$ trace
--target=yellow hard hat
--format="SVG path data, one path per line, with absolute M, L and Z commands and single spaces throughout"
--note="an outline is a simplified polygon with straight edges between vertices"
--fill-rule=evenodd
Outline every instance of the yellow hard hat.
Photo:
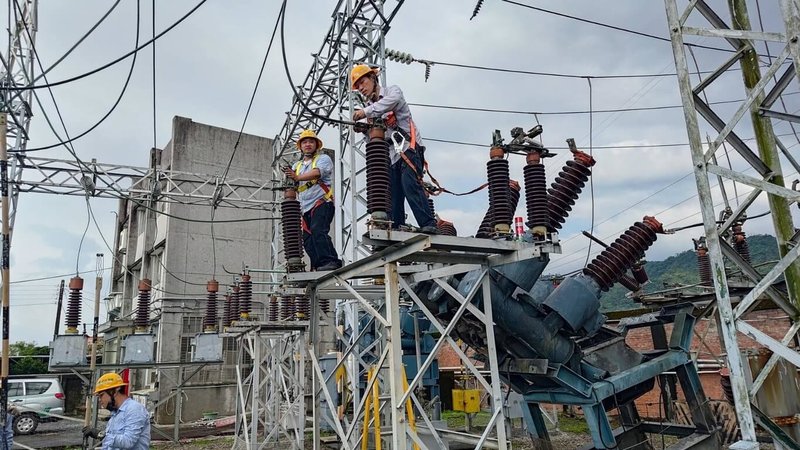
M 299 149 L 302 141 L 307 138 L 314 139 L 317 143 L 317 149 L 321 149 L 323 147 L 323 143 L 313 130 L 307 129 L 300 134 L 295 146 Z
M 356 88 L 356 84 L 361 78 L 370 73 L 379 74 L 379 69 L 375 68 L 371 68 L 365 64 L 359 64 L 354 66 L 350 74 L 351 88 L 355 90 Z
M 123 380 L 119 374 L 113 372 L 102 375 L 98 380 L 94 392 L 95 394 L 111 389 L 127 385 Z

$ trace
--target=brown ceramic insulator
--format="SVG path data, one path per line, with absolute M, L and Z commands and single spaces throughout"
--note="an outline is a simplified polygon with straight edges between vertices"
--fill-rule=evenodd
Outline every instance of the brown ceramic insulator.
M 223 313 L 223 318 L 222 325 L 223 329 L 229 327 L 230 327 L 232 319 L 231 314 L 231 302 L 230 293 L 224 294 Z
M 295 297 L 295 316 L 296 320 L 302 321 L 310 319 L 311 307 L 310 300 L 308 296 L 301 295 Z
M 751 256 L 745 232 L 742 229 L 741 222 L 733 225 L 732 229 L 733 231 L 733 245 L 738 254 L 743 258 L 746 262 L 751 263 Z
M 642 287 L 632 277 L 626 274 L 624 274 L 619 278 L 618 282 L 627 289 L 633 292 L 637 291 Z
M 328 314 L 330 311 L 330 300 L 328 299 L 318 299 L 320 311 L 324 314 Z
M 279 318 L 279 301 L 277 297 L 271 297 L 269 304 L 268 313 L 268 321 L 277 321 Z
M 302 216 L 300 203 L 296 199 L 286 196 L 281 203 L 281 208 L 284 254 L 286 259 L 289 264 L 289 271 L 295 271 L 294 267 L 302 262 L 303 253 L 301 219 Z
M 528 164 L 523 168 L 525 188 L 526 210 L 528 219 L 526 223 L 529 229 L 541 227 L 547 227 L 549 214 L 548 213 L 547 190 L 545 168 L 537 158 L 533 160 L 529 158 Z
M 69 287 L 69 297 L 65 315 L 66 334 L 77 334 L 79 325 L 81 320 L 81 312 L 82 292 L 84 281 L 81 277 L 77 277 L 70 278 Z
M 476 234 L 476 238 L 491 238 L 494 232 L 494 229 L 492 225 L 493 213 L 491 206 L 486 213 Z M 512 212 L 516 210 L 521 193 L 521 188 L 516 180 L 509 180 L 509 190 L 508 188 L 511 210 Z M 509 220 L 509 227 L 511 223 Z
M 389 144 L 382 138 L 376 138 L 370 140 L 366 145 L 366 176 L 367 198 L 367 210 L 369 214 L 374 214 L 378 213 L 387 218 L 390 210 L 389 171 L 390 166 L 389 151 Z
M 205 331 L 212 332 L 217 330 L 217 294 L 219 286 L 218 282 L 215 280 L 209 280 L 207 283 L 207 300 L 206 311 L 203 322 Z
M 240 304 L 239 300 L 240 292 L 240 288 L 238 282 L 232 287 L 232 291 L 230 295 L 231 301 L 231 321 L 234 322 L 240 320 Z
M 136 315 L 134 321 L 137 330 L 147 330 L 149 324 L 151 289 L 151 280 L 147 279 L 141 279 L 138 287 L 139 291 L 138 304 Z
M 631 270 L 633 277 L 637 283 L 641 284 L 645 284 L 649 281 L 649 277 L 645 269 L 643 264 L 636 264 Z
M 251 277 L 247 274 L 242 274 L 239 285 L 240 290 L 239 295 L 239 317 L 244 320 L 249 319 L 250 314 L 252 311 L 252 284 Z
M 427 200 L 431 213 L 431 215 L 435 217 L 436 215 L 435 211 L 435 207 L 433 199 L 430 196 Z
M 494 231 L 499 231 L 504 232 L 510 230 L 510 225 L 513 219 L 513 212 L 509 195 L 509 162 L 505 159 L 492 159 L 487 162 L 487 171 L 489 194 L 489 208 L 492 212 L 492 217 L 491 224 Z
M 595 160 L 589 155 L 579 151 L 573 152 L 574 160 L 567 162 L 548 190 L 548 202 L 549 228 L 551 232 L 560 229 L 583 188 L 591 175 L 591 167 L 595 164 Z
M 280 314 L 279 316 L 280 320 L 288 320 L 293 316 L 294 304 L 293 298 L 290 296 L 285 296 L 280 298 Z
M 437 228 L 438 232 L 442 235 L 451 236 L 457 236 L 457 231 L 452 223 L 444 220 L 437 220 Z
M 697 260 L 698 272 L 700 280 L 700 284 L 704 286 L 712 286 L 712 282 L 711 269 L 710 259 L 706 248 L 698 248 L 696 253 L 697 255 Z
M 651 217 L 645 217 L 642 222 L 637 222 L 627 230 L 599 255 L 583 270 L 584 274 L 594 279 L 603 291 L 607 291 L 616 282 L 639 260 L 644 256 L 644 252 L 657 240 L 657 233 L 663 233 L 663 227 L 658 221 Z

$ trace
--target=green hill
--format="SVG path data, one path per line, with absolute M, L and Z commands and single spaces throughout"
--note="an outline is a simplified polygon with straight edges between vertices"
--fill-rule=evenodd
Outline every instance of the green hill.
M 699 283 L 699 277 L 697 269 L 697 259 L 694 250 L 690 249 L 670 257 L 662 261 L 648 261 L 644 266 L 651 282 L 643 288 L 645 292 L 654 292 L 662 290 L 667 286 L 676 284 L 687 285 Z M 754 235 L 747 238 L 753 265 L 757 266 L 763 263 L 778 260 L 778 252 L 775 237 L 768 235 Z M 624 295 L 629 291 L 616 283 L 601 299 L 601 306 L 604 311 L 610 311 L 634 308 L 638 305 Z

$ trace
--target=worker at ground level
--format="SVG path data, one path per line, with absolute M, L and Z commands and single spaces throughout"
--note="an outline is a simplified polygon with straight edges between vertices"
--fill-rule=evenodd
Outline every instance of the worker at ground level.
M 141 450 L 149 449 L 151 435 L 149 414 L 143 405 L 130 398 L 125 394 L 124 387 L 127 385 L 117 373 L 108 373 L 101 376 L 96 383 L 94 393 L 97 398 L 99 407 L 108 409 L 111 413 L 111 417 L 106 427 L 102 441 L 102 450 L 108 450 L 124 449 Z M 100 438 L 100 434 L 96 428 L 87 426 L 82 429 L 84 437 Z
M 333 164 L 331 158 L 321 151 L 323 143 L 313 130 L 305 130 L 300 135 L 296 144 L 302 155 L 302 159 L 289 168 L 284 169 L 285 175 L 299 183 L 298 192 L 302 213 L 303 245 L 311 264 L 311 270 L 323 271 L 339 269 L 343 264 L 338 257 L 329 233 L 334 214 L 333 191 L 331 186 L 333 170 Z
M 352 89 L 357 90 L 367 99 L 367 106 L 354 112 L 352 119 L 356 121 L 366 119 L 383 118 L 387 127 L 386 137 L 389 142 L 391 166 L 390 173 L 391 213 L 392 227 L 396 228 L 405 225 L 405 201 L 407 201 L 422 233 L 437 234 L 436 221 L 430 208 L 422 182 L 424 167 L 424 149 L 420 134 L 412 118 L 409 107 L 400 88 L 396 84 L 382 88 L 378 80 L 378 69 L 374 69 L 364 64 L 359 64 L 352 69 L 350 74 Z

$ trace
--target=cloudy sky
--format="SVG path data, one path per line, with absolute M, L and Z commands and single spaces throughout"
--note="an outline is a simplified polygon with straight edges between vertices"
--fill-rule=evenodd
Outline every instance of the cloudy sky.
M 423 65 L 388 62 L 388 82 L 401 86 L 409 103 L 530 112 L 512 113 L 462 111 L 438 107 L 413 107 L 414 118 L 427 142 L 431 170 L 444 185 L 455 191 L 466 191 L 485 182 L 485 163 L 493 129 L 500 129 L 507 138 L 512 126 L 532 127 L 538 120 L 544 127 L 543 143 L 550 148 L 564 147 L 569 137 L 596 158 L 592 190 L 587 186 L 562 233 L 563 254 L 554 257 L 549 271 L 564 274 L 583 266 L 589 244 L 579 231 L 591 229 L 608 243 L 643 215 L 654 215 L 671 229 L 701 221 L 688 148 L 687 139 L 681 108 L 612 113 L 591 111 L 680 105 L 675 76 L 603 79 L 605 75 L 670 74 L 675 72 L 670 43 L 527 8 L 522 4 L 667 38 L 668 33 L 662 1 L 618 0 L 614 2 L 521 0 L 514 2 L 486 0 L 479 14 L 470 21 L 475 0 L 405 0 L 386 39 L 387 47 L 412 54 L 416 58 L 438 62 L 425 82 Z M 156 43 L 156 145 L 162 148 L 169 140 L 171 118 L 177 115 L 221 127 L 239 129 L 280 5 L 278 1 L 208 1 L 183 23 Z M 45 344 L 52 336 L 58 282 L 78 271 L 87 271 L 83 321 L 90 322 L 96 252 L 106 253 L 105 266 L 111 266 L 110 255 L 93 223 L 77 253 L 88 220 L 84 198 L 26 194 L 20 196 L 12 250 L 12 340 L 33 340 Z M 81 159 L 95 158 L 101 162 L 145 166 L 149 149 L 153 146 L 152 54 L 149 49 L 140 53 L 129 85 L 119 106 L 96 130 L 74 144 Z M 52 89 L 71 136 L 92 126 L 112 107 L 131 68 L 131 58 L 95 75 Z M 47 76 L 51 82 L 81 74 L 112 60 L 134 48 L 137 2 L 124 0 L 85 42 Z M 78 2 L 40 2 L 37 49 L 43 65 L 48 68 L 106 12 L 111 2 L 85 0 Z M 289 65 L 296 83 L 304 78 L 329 26 L 336 1 L 290 0 L 287 9 L 286 45 Z M 271 54 L 245 132 L 270 137 L 279 133 L 292 99 L 277 45 Z M 453 221 L 461 235 L 473 235 L 489 203 L 485 191 L 466 197 L 438 197 L 436 209 L 443 218 Z M 661 237 L 646 255 L 654 261 L 689 248 L 700 228 Z M 733 70 L 706 92 L 711 103 L 744 98 L 740 72 Z M 196 4 L 191 0 L 173 0 L 156 3 L 156 29 L 161 31 Z M 35 105 L 29 148 L 59 141 L 48 128 L 39 105 Z M 113 200 L 90 200 L 105 238 L 113 243 Z M 728 53 L 699 49 L 695 51 L 700 71 L 716 69 Z M 152 1 L 141 1 L 141 39 L 152 35 Z M 774 31 L 781 19 L 772 2 L 763 2 L 761 15 L 766 27 Z M 449 64 L 575 75 L 580 77 L 556 77 L 454 67 Z M 569 152 L 555 148 L 557 156 L 546 162 L 550 182 L 564 164 Z M 776 124 L 776 133 L 796 152 L 798 140 L 786 123 Z M 767 217 L 749 222 L 745 229 L 750 234 L 770 232 L 771 220 Z M 38 91 L 46 114 L 56 121 L 55 108 L 45 89 Z M 789 112 L 798 109 L 795 83 L 784 98 Z M 63 148 L 40 152 L 36 156 L 69 159 L 68 153 Z M 727 196 L 744 198 L 748 189 L 727 183 Z M 521 180 L 523 159 L 512 156 L 512 176 Z M 724 40 L 696 39 L 697 43 L 727 48 Z M 735 129 L 745 139 L 753 137 L 749 123 Z M 789 182 L 799 176 L 784 161 L 784 172 Z M 719 105 L 716 110 L 725 117 L 733 113 L 732 105 Z M 744 170 L 742 159 L 731 154 L 732 168 Z M 758 28 L 755 2 L 749 3 L 754 27 Z M 333 143 L 334 130 L 322 130 L 322 137 Z M 762 197 L 752 213 L 767 211 Z M 438 142 L 433 139 L 478 144 L 468 145 Z M 724 14 L 724 2 L 712 2 Z M 516 214 L 525 216 L 523 200 Z M 107 294 L 109 281 L 106 277 L 102 296 Z

